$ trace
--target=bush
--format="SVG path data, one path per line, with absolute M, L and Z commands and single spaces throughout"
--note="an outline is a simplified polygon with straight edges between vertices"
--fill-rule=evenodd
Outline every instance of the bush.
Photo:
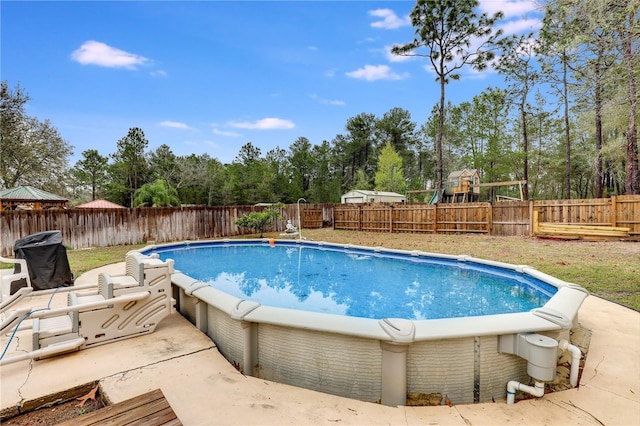
M 262 238 L 264 231 L 267 227 L 272 226 L 276 218 L 283 218 L 280 210 L 284 207 L 284 203 L 276 203 L 259 212 L 252 212 L 245 215 L 235 221 L 236 225 L 242 228 L 246 228 L 260 234 L 260 238 Z

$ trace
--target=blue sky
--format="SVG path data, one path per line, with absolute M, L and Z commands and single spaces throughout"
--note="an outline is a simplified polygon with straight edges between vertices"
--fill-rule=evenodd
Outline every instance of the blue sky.
M 117 151 L 116 143 L 133 127 L 143 128 L 151 150 L 167 143 L 176 155 L 207 154 L 225 163 L 233 161 L 241 147 L 249 141 L 261 149 L 263 156 L 276 146 L 286 149 L 301 135 L 317 145 L 344 132 L 345 121 L 363 112 L 381 116 L 395 106 L 410 111 L 413 121 L 422 124 L 437 101 L 439 89 L 426 59 L 390 57 L 389 50 L 395 44 L 406 44 L 415 37 L 408 16 L 415 2 L 405 1 L 297 1 L 93 2 L 16 2 L 2 0 L 1 5 L 1 76 L 13 89 L 18 81 L 31 97 L 26 114 L 50 121 L 73 147 L 72 166 L 86 149 L 95 149 L 106 156 Z M 500 23 L 506 34 L 538 30 L 541 17 L 532 1 L 481 0 L 481 10 L 491 13 L 502 9 L 506 16 Z M 469 100 L 489 86 L 503 86 L 503 79 L 491 71 L 480 73 L 469 71 L 447 87 L 447 97 L 455 104 Z

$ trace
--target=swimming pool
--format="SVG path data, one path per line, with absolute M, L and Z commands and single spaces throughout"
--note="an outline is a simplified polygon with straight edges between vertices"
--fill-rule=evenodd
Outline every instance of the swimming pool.
M 391 405 L 405 404 L 407 393 L 442 394 L 455 403 L 481 402 L 505 396 L 505 384 L 512 380 L 527 381 L 530 362 L 504 349 L 522 333 L 543 333 L 554 340 L 566 336 L 577 320 L 577 312 L 587 293 L 582 288 L 556 279 L 531 268 L 472 258 L 336 244 L 283 240 L 264 240 L 222 240 L 146 247 L 143 252 L 175 259 L 177 272 L 172 277 L 179 311 L 210 337 L 224 356 L 246 374 L 266 379 L 348 397 Z M 255 273 L 248 273 L 249 266 L 258 266 Z M 224 265 L 223 269 L 211 272 L 216 265 Z

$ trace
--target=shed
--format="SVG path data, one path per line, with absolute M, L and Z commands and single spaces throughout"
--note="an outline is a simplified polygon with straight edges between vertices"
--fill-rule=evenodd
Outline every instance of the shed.
M 10 188 L 0 191 L 0 210 L 32 209 L 37 210 L 53 208 L 67 208 L 69 200 L 63 197 L 29 186 L 20 186 L 18 187 Z
M 115 203 L 102 199 L 98 199 L 76 206 L 76 208 L 88 208 L 109 209 L 121 209 L 125 207 Z
M 341 203 L 372 203 L 376 202 L 391 203 L 402 203 L 406 202 L 406 196 L 404 195 L 393 192 L 364 190 L 352 190 L 341 196 Z

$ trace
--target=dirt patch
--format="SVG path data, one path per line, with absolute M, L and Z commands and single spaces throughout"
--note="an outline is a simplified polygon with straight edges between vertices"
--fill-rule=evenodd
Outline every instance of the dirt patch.
M 36 402 L 32 402 L 25 405 L 32 408 L 12 414 L 4 413 L 1 419 L 2 425 L 21 426 L 44 425 L 49 426 L 58 424 L 65 421 L 73 419 L 97 410 L 104 407 L 105 403 L 101 397 L 97 384 L 89 384 L 72 390 L 53 395 L 50 395 Z M 32 407 L 37 404 L 45 404 L 34 407 Z
M 3 425 L 21 426 L 42 425 L 55 425 L 62 422 L 76 418 L 83 415 L 97 410 L 105 406 L 100 400 L 88 401 L 81 407 L 78 406 L 78 401 L 74 400 L 47 408 L 43 408 L 33 411 L 25 413 L 9 419 L 2 422 Z

